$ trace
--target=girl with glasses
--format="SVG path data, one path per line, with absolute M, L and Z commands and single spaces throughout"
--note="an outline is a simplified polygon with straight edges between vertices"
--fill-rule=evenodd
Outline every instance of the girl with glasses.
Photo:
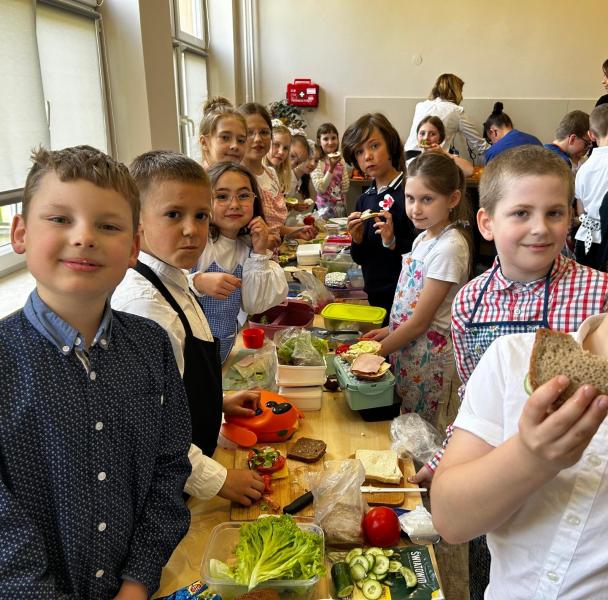
M 259 189 L 254 175 L 244 166 L 231 162 L 219 162 L 208 170 L 212 192 L 212 211 L 208 242 L 200 258 L 192 278 L 192 282 L 214 336 L 219 339 L 221 359 L 223 363 L 231 350 L 239 330 L 245 322 L 248 314 L 257 314 L 280 303 L 286 298 L 288 290 L 287 282 L 279 265 L 270 259 L 273 255 L 269 250 L 269 229 L 265 221 Z

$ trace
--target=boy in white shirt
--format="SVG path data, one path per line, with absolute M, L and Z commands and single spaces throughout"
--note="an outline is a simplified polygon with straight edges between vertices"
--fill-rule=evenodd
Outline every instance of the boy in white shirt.
M 492 559 L 489 585 L 485 593 L 486 600 L 529 598 L 580 600 L 605 597 L 608 586 L 608 556 L 602 546 L 607 529 L 603 512 L 608 498 L 608 424 L 605 420 L 608 409 L 608 396 L 598 394 L 592 386 L 584 385 L 556 411 L 550 407 L 569 383 L 565 376 L 555 377 L 528 397 L 523 387 L 535 334 L 525 333 L 499 337 L 484 354 L 468 382 L 463 403 L 455 423 L 455 431 L 434 477 L 432 503 L 434 524 L 448 543 L 462 542 L 486 532 Z M 608 359 L 608 318 L 604 314 L 589 317 L 573 335 L 583 348 Z
M 211 202 L 209 181 L 201 165 L 184 156 L 170 151 L 152 151 L 136 157 L 129 169 L 139 189 L 142 207 L 140 217 L 141 252 L 136 267 L 130 269 L 112 296 L 112 308 L 151 318 L 162 326 L 169 334 L 178 366 L 186 388 L 192 421 L 192 444 L 189 454 L 192 465 L 192 474 L 186 483 L 185 492 L 205 500 L 216 495 L 247 505 L 260 498 L 264 487 L 262 479 L 256 472 L 246 469 L 227 470 L 210 457 L 215 450 L 223 411 L 227 414 L 253 415 L 259 396 L 257 392 L 239 392 L 222 399 L 221 368 L 218 343 L 214 340 L 201 307 L 189 288 L 187 271 L 195 266 L 207 242 Z
M 575 255 L 578 262 L 606 272 L 605 249 L 608 223 L 602 222 L 601 213 L 602 206 L 608 193 L 608 104 L 604 104 L 595 108 L 590 115 L 590 126 L 589 137 L 596 142 L 598 147 L 593 150 L 588 160 L 581 166 L 576 175 L 575 186 L 575 193 L 577 200 L 577 209 L 580 216 L 581 224 L 575 236 Z

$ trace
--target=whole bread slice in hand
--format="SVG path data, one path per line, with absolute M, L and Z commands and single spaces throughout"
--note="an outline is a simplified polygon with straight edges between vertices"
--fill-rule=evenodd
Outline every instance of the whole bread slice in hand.
M 570 379 L 570 383 L 555 404 L 560 405 L 573 395 L 582 384 L 591 384 L 602 394 L 608 394 L 608 360 L 584 350 L 571 335 L 542 328 L 537 330 L 531 356 L 528 377 L 533 391 L 557 375 L 565 375 Z

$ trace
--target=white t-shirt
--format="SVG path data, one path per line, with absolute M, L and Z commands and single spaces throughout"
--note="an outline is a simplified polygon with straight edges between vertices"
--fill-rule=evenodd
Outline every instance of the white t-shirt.
M 424 240 L 425 232 L 421 233 L 414 242 L 412 253 L 412 258 L 423 261 L 423 271 L 425 279 L 430 278 L 442 281 L 447 281 L 455 283 L 438 309 L 432 322 L 430 329 L 449 332 L 451 321 L 451 306 L 457 291 L 468 281 L 469 257 L 469 249 L 466 239 L 456 228 L 451 228 L 440 237 L 432 248 L 435 238 L 428 240 Z
M 417 139 L 417 126 L 423 118 L 430 115 L 439 117 L 444 124 L 446 136 L 442 145 L 446 150 L 450 148 L 457 133 L 462 133 L 466 139 L 470 147 L 479 154 L 483 154 L 490 146 L 481 136 L 478 127 L 469 118 L 466 114 L 463 107 L 452 102 L 438 98 L 417 103 L 410 133 L 404 147 L 404 151 L 419 149 Z
M 491 557 L 490 583 L 485 593 L 485 600 L 512 600 L 518 598 L 581 600 L 608 598 L 608 555 L 604 541 L 608 532 L 605 513 L 608 505 L 608 420 L 604 420 L 576 465 L 560 472 L 558 476 L 540 488 L 499 528 L 486 535 Z M 473 434 L 496 448 L 516 433 L 523 406 L 528 398 L 523 384 L 527 371 L 535 334 L 514 334 L 500 337 L 492 343 L 479 362 L 467 384 L 463 401 L 454 425 Z M 573 336 L 579 343 L 606 318 L 603 314 L 587 318 Z

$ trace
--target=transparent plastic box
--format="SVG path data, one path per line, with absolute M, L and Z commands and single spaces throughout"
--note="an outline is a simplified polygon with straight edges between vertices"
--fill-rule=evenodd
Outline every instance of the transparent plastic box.
M 209 565 L 211 558 L 230 563 L 234 557 L 234 550 L 238 542 L 240 529 L 244 522 L 227 522 L 216 526 L 212 531 L 201 564 L 201 579 L 206 582 L 210 590 L 219 594 L 223 600 L 232 600 L 236 597 L 247 592 L 247 586 L 237 584 L 233 582 L 214 578 L 210 576 Z M 316 576 L 306 580 L 270 580 L 262 583 L 254 589 L 263 588 L 269 588 L 277 591 L 281 600 L 312 600 L 314 597 L 313 592 L 320 577 Z M 305 531 L 317 534 L 322 536 L 324 545 L 323 529 L 313 523 L 303 523 L 297 522 L 298 527 Z

